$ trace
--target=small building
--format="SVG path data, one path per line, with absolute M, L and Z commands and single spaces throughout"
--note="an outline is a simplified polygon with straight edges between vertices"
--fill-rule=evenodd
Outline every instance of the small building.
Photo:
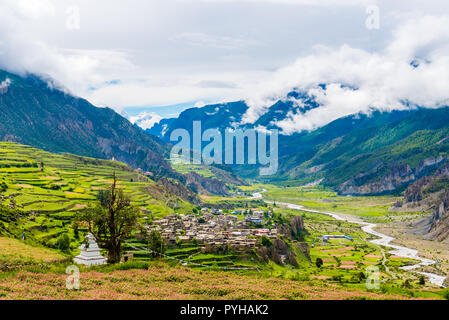
M 89 266 L 96 265 L 102 265 L 107 263 L 107 259 L 100 254 L 101 250 L 98 246 L 93 235 L 90 232 L 86 237 L 86 242 L 82 244 L 79 248 L 82 253 L 74 258 L 74 263 L 81 264 Z
M 323 241 L 328 242 L 330 238 L 342 239 L 346 239 L 350 241 L 354 241 L 351 237 L 344 235 L 323 235 L 322 238 Z
M 134 257 L 134 254 L 131 252 L 127 252 L 123 254 L 121 258 L 121 263 L 128 262 L 128 261 L 132 261 Z

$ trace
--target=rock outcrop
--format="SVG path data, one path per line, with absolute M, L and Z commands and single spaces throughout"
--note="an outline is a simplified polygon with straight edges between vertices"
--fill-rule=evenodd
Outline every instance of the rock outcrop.
M 270 260 L 278 264 L 283 265 L 288 264 L 298 268 L 298 263 L 296 259 L 296 255 L 291 251 L 287 244 L 283 240 L 279 239 L 274 239 L 271 246 L 265 246 L 259 248 L 259 254 L 264 261 L 267 262 Z
M 408 186 L 404 193 L 404 197 L 405 203 L 419 203 L 427 197 L 432 194 L 442 191 L 449 181 L 449 163 L 445 162 L 442 166 L 435 171 L 431 176 L 426 176 L 419 179 L 413 183 Z
M 194 192 L 187 188 L 180 182 L 176 180 L 164 178 L 159 179 L 157 183 L 164 187 L 161 191 L 167 192 L 168 191 L 169 193 L 174 194 L 186 201 L 194 204 L 198 205 L 202 202 L 201 201 Z M 155 190 L 151 190 L 152 193 Z
M 302 236 L 305 231 L 304 223 L 303 218 L 302 216 L 291 216 L 289 220 L 289 223 L 285 223 L 280 225 L 278 225 L 278 229 L 279 233 L 283 235 L 285 237 L 292 238 L 297 240 L 301 239 Z
M 430 227 L 429 232 L 425 238 L 439 241 L 443 241 L 449 237 L 449 191 L 446 191 L 443 196 L 439 202 L 436 206 L 434 213 L 430 219 L 429 223 Z
M 298 265 L 298 257 L 294 252 L 300 252 L 310 261 L 310 249 L 307 243 L 296 241 L 302 239 L 305 231 L 303 217 L 299 216 L 291 216 L 288 223 L 281 224 L 277 227 L 281 237 L 277 239 L 272 240 L 272 245 L 268 246 L 263 246 L 258 249 L 258 253 L 265 262 L 269 260 L 282 265 L 288 264 L 297 267 Z M 292 239 L 291 244 L 288 244 L 283 240 L 287 238 Z
M 186 179 L 186 186 L 195 192 L 199 194 L 206 195 L 212 194 L 225 196 L 230 194 L 228 188 L 225 183 L 214 178 L 210 178 L 202 176 L 195 172 L 190 172 L 184 175 Z
M 448 275 L 443 283 L 443 286 L 448 287 L 449 287 L 449 275 Z
M 305 230 L 303 218 L 300 216 L 293 216 L 291 217 L 290 218 L 290 226 L 292 235 L 296 236 L 300 236 L 302 232 L 306 231 Z
M 432 183 L 433 179 L 429 177 L 424 177 L 409 185 L 409 187 L 405 190 L 404 195 L 404 199 L 405 203 L 417 203 L 423 200 L 423 189 L 427 186 Z
M 376 163 L 366 171 L 343 183 L 339 188 L 339 193 L 343 195 L 374 195 L 392 192 L 409 184 L 415 181 L 421 177 L 427 175 L 430 171 L 446 159 L 438 155 L 438 157 L 431 157 L 421 161 L 416 168 L 412 168 L 407 164 L 400 164 L 394 165 L 387 169 L 388 166 L 382 163 Z M 383 170 L 387 170 L 386 174 L 382 174 Z

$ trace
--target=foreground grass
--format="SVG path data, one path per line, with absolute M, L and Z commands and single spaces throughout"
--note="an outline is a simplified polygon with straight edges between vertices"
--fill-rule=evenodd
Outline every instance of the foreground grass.
M 80 279 L 81 285 L 80 290 L 68 290 L 65 285 L 68 275 L 58 272 L 39 273 L 28 271 L 22 271 L 0 277 L 0 299 L 115 299 L 119 300 L 128 299 L 148 299 L 152 300 L 169 299 L 198 299 L 202 300 L 217 299 L 243 300 L 252 299 L 272 299 L 276 300 L 295 299 L 409 299 L 410 295 L 399 293 L 368 292 L 363 289 L 345 287 L 340 285 L 318 281 L 299 281 L 262 277 L 256 273 L 252 274 L 241 274 L 217 271 L 203 271 L 178 266 L 174 267 L 162 262 L 152 262 L 143 269 L 118 270 L 110 267 L 98 267 L 93 270 L 82 270 Z M 126 264 L 119 267 L 126 269 Z
M 56 251 L 42 247 L 36 247 L 30 246 L 26 244 L 19 240 L 8 238 L 0 237 L 0 263 L 9 261 L 14 260 L 23 261 L 44 262 L 48 262 L 59 261 L 67 258 L 60 254 Z

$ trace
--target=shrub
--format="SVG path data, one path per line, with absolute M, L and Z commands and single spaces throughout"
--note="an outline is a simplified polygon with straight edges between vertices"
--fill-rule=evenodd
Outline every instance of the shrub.
M 164 243 L 163 239 L 159 231 L 155 230 L 153 230 L 150 234 L 148 238 L 148 245 L 152 258 L 159 258 L 165 253 L 166 247 Z M 179 238 L 178 237 L 177 240 L 177 244 L 179 240 Z
M 409 279 L 406 279 L 403 284 L 402 287 L 405 288 L 409 289 L 413 287 L 412 286 L 410 283 Z
M 272 246 L 272 242 L 271 239 L 264 235 L 261 238 L 261 245 L 266 247 L 270 247 Z
M 334 275 L 333 277 L 332 275 L 332 280 L 337 282 L 341 282 L 342 280 L 342 276 L 340 275 Z
M 4 192 L 8 189 L 8 185 L 4 182 L 3 182 L 1 183 L 0 184 L 0 192 Z
M 70 248 L 70 239 L 68 235 L 66 234 L 59 236 L 56 242 L 56 247 L 60 250 L 66 252 L 68 252 Z

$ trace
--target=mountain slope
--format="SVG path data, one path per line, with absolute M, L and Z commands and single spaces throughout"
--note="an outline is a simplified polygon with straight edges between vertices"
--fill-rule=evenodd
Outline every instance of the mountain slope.
M 166 160 L 169 156 L 169 145 L 153 135 L 146 134 L 143 130 L 109 108 L 97 108 L 84 99 L 78 98 L 57 89 L 51 80 L 45 81 L 36 76 L 21 77 L 4 71 L 0 71 L 0 82 L 8 83 L 8 87 L 0 92 L 0 141 L 18 142 L 52 152 L 61 153 L 67 153 L 103 159 L 113 159 L 150 173 L 153 179 L 164 179 L 163 183 L 171 191 L 181 196 L 186 200 L 195 202 L 199 201 L 186 186 L 190 177 L 181 174 L 172 168 Z M 198 188 L 202 188 L 212 193 L 217 189 L 215 185 L 221 183 L 215 179 L 207 178 L 200 181 L 190 181 L 189 185 Z M 223 187 L 218 190 L 227 189 Z
M 338 119 L 325 126 L 311 132 L 304 132 L 279 136 L 279 170 L 275 176 L 263 177 L 263 181 L 269 182 L 302 184 L 319 181 L 338 190 L 341 194 L 377 194 L 401 191 L 410 183 L 430 174 L 443 164 L 445 159 L 449 156 L 449 107 L 437 109 L 416 108 L 404 111 L 382 112 L 375 111 L 368 115 L 359 114 Z M 163 139 L 168 140 L 169 133 L 175 129 L 182 128 L 191 131 L 193 120 L 202 121 L 203 130 L 216 127 L 222 130 L 228 127 L 253 128 L 260 125 L 270 128 L 276 128 L 276 123 L 272 120 L 282 120 L 290 113 L 303 113 L 318 106 L 316 102 L 306 95 L 299 93 L 290 93 L 287 97 L 271 106 L 266 113 L 253 124 L 238 124 L 248 108 L 244 102 L 227 103 L 185 110 L 177 119 L 164 120 L 162 132 L 160 127 L 156 130 Z M 234 166 L 235 171 L 243 177 L 260 179 L 257 165 Z
M 313 98 L 302 92 L 291 91 L 284 99 L 278 101 L 268 108 L 267 112 L 252 124 L 241 125 L 242 119 L 248 108 L 247 104 L 243 101 L 230 102 L 226 103 L 209 105 L 199 108 L 196 107 L 187 109 L 180 114 L 178 118 L 166 119 L 162 120 L 152 128 L 146 131 L 169 142 L 171 132 L 176 129 L 185 129 L 190 132 L 192 131 L 192 125 L 193 121 L 201 121 L 202 130 L 213 129 L 218 129 L 222 132 L 228 128 L 240 127 L 241 128 L 251 128 L 261 126 L 271 129 L 280 129 L 274 122 L 284 120 L 290 113 L 304 113 L 319 106 Z
M 66 154 L 62 155 L 53 154 L 33 147 L 7 142 L 0 142 L 0 236 L 21 239 L 24 232 L 27 244 L 42 245 L 53 248 L 57 247 L 57 238 L 65 233 L 72 238 L 72 249 L 76 249 L 84 239 L 78 236 L 71 222 L 85 208 L 93 206 L 97 203 L 97 195 L 99 191 L 108 188 L 112 182 L 112 175 L 117 176 L 118 186 L 130 199 L 132 204 L 142 211 L 138 218 L 141 222 L 175 213 L 190 213 L 194 207 L 196 196 L 193 192 L 179 196 L 174 192 L 176 184 L 172 183 L 166 186 L 164 178 L 154 181 L 138 171 L 121 162 L 90 158 Z M 0 270 L 2 264 L 7 256 L 0 254 Z
M 358 132 L 346 144 L 352 148 L 359 143 L 363 143 L 363 139 L 374 134 L 374 132 L 382 126 L 398 121 L 416 112 L 416 110 L 409 111 L 395 111 L 388 113 L 374 112 L 370 115 L 353 115 L 336 120 L 325 126 L 311 132 L 304 131 L 300 133 L 279 136 L 279 170 L 275 176 L 267 177 L 258 177 L 258 165 L 234 166 L 234 170 L 240 175 L 247 178 L 257 178 L 269 182 L 280 182 L 288 180 L 295 180 L 302 183 L 309 182 L 323 178 L 323 169 L 332 159 L 337 158 L 346 152 L 346 148 L 337 148 L 338 141 L 352 132 Z M 286 98 L 275 103 L 253 124 L 240 124 L 242 118 L 248 107 L 243 101 L 206 106 L 202 108 L 195 108 L 184 110 L 177 119 L 165 119 L 149 131 L 167 141 L 172 131 L 179 128 L 192 132 L 192 121 L 201 121 L 202 129 L 217 128 L 223 132 L 228 127 L 251 128 L 263 126 L 269 129 L 277 128 L 275 122 L 286 118 L 291 113 L 304 113 L 319 106 L 312 98 L 303 93 L 291 92 Z M 344 182 L 360 172 L 356 172 L 345 170 L 349 174 L 345 180 L 334 182 L 331 178 L 329 185 L 335 186 Z M 367 134 L 363 133 L 363 129 Z
M 181 113 L 178 118 L 168 119 L 164 119 L 152 128 L 147 130 L 148 133 L 160 137 L 166 141 L 170 141 L 170 135 L 173 130 L 178 129 L 184 129 L 191 132 L 192 130 L 193 121 L 201 121 L 202 130 L 212 129 L 216 128 L 222 130 L 233 126 L 233 123 L 237 123 L 241 122 L 243 116 L 249 107 L 242 101 L 228 103 L 209 105 L 199 108 L 189 108 Z
M 114 158 L 137 168 L 139 167 L 146 171 L 151 171 L 158 176 L 174 174 L 169 165 L 164 161 L 164 157 L 167 153 L 167 149 L 159 139 L 150 136 L 111 109 L 107 108 L 97 108 L 85 100 L 52 88 L 48 83 L 35 76 L 21 77 L 0 70 L 0 82 L 8 78 L 10 83 L 7 89 L 0 96 L 0 140 L 17 142 L 34 146 L 52 152 L 67 152 L 79 155 L 108 159 Z
M 421 109 L 391 123 L 362 128 L 336 138 L 319 146 L 319 151 L 302 167 L 307 168 L 320 167 L 312 175 L 324 177 L 327 185 L 337 187 L 342 194 L 375 194 L 396 191 L 419 178 L 430 174 L 440 166 L 449 154 L 449 145 L 446 139 L 449 135 L 449 107 L 434 110 L 426 109 Z

